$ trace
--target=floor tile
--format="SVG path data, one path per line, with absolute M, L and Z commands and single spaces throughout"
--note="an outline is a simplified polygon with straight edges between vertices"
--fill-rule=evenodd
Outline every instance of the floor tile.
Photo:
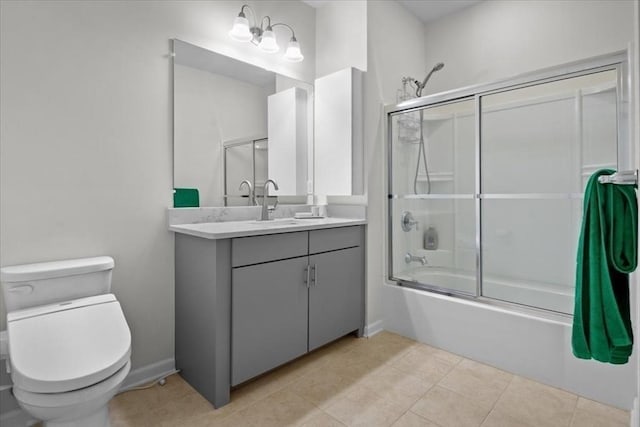
M 332 372 L 346 378 L 358 379 L 368 375 L 384 366 L 384 362 L 375 359 L 371 357 L 368 351 L 360 349 L 352 350 L 346 352 L 330 355 L 327 362 L 322 369 Z
M 522 420 L 494 409 L 489 414 L 484 421 L 481 426 L 484 427 L 536 427 L 536 425 L 528 423 Z
M 356 384 L 349 388 L 348 392 L 343 394 L 340 398 L 333 401 L 325 410 L 330 415 L 348 426 L 377 427 L 388 427 L 398 420 L 405 411 L 403 408 L 363 386 Z
M 517 376 L 513 380 L 499 399 L 495 406 L 497 410 L 514 418 L 538 427 L 565 427 L 569 426 L 577 401 L 577 396 L 570 393 Z
M 287 390 L 304 398 L 319 407 L 324 409 L 349 390 L 356 380 L 342 376 L 332 371 L 321 370 L 302 377 L 288 387 Z
M 299 427 L 344 427 L 345 425 L 336 419 L 324 412 L 320 412 L 318 413 L 302 423 Z
M 411 375 L 418 377 L 430 383 L 437 383 L 449 373 L 459 361 L 452 358 L 446 358 L 438 357 L 433 353 L 420 348 L 412 348 L 398 359 L 391 362 L 392 366 Z
M 420 399 L 416 403 L 411 409 L 411 411 L 443 427 L 479 427 L 492 408 L 487 405 L 482 405 L 471 399 L 465 397 L 459 394 L 439 386 L 435 386 Z
M 408 410 L 404 415 L 393 424 L 393 427 L 439 427 L 438 425 Z
M 202 427 L 302 426 L 309 427 L 379 426 L 472 427 L 628 427 L 630 413 L 535 382 L 384 331 L 369 339 L 348 336 L 236 388 L 231 393 L 231 403 L 217 410 L 178 375 L 169 376 L 166 384 L 120 394 L 109 403 L 112 427 L 167 427 L 171 426 Z
M 591 400 L 579 396 L 576 411 L 576 413 L 581 412 L 592 415 L 596 419 L 602 419 L 609 420 L 613 425 L 622 424 L 628 427 L 630 420 L 630 416 L 629 412 Z M 574 425 L 579 426 L 577 425 L 574 419 Z
M 238 412 L 237 415 L 244 421 L 244 425 L 250 426 L 273 427 L 295 426 L 304 424 L 312 419 L 321 412 L 317 407 L 301 397 L 294 394 L 286 390 L 282 390 L 271 395 Z
M 197 393 L 190 393 L 180 398 L 168 400 L 162 405 L 150 411 L 147 417 L 148 422 L 156 426 L 177 426 L 184 425 L 184 420 L 194 417 L 199 416 L 213 412 L 214 408 L 209 402 Z
M 390 365 L 386 365 L 361 379 L 360 384 L 374 391 L 384 398 L 392 401 L 397 404 L 405 410 L 407 410 L 434 385 L 433 384 L 399 370 Z
M 467 397 L 480 401 L 484 404 L 492 406 L 506 389 L 513 377 L 513 375 L 489 366 L 470 360 L 465 359 L 453 368 L 438 384 L 439 385 Z
M 630 422 L 629 412 L 625 411 L 587 399 L 579 397 L 577 406 L 571 423 L 571 427 L 628 427 Z

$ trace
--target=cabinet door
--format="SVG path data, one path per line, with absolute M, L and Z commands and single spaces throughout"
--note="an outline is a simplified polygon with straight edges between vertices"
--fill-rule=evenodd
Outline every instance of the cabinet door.
M 315 270 L 312 275 L 313 279 L 309 292 L 309 351 L 319 347 L 337 338 L 362 327 L 363 319 L 364 286 L 363 257 L 362 246 L 325 253 L 310 256 L 310 264 Z
M 286 260 L 236 268 L 232 272 L 232 385 L 236 385 L 306 353 L 307 349 L 307 332 L 308 290 L 305 281 L 308 257 L 301 257 Z

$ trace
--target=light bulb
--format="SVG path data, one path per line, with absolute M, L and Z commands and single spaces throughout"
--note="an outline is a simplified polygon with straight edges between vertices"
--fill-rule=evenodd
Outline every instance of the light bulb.
M 242 42 L 246 42 L 250 41 L 253 37 L 249 27 L 249 23 L 247 19 L 242 12 L 235 18 L 232 29 L 229 32 L 229 36 L 234 40 Z
M 287 61 L 294 62 L 300 62 L 305 58 L 301 53 L 300 46 L 295 37 L 293 37 L 288 44 L 286 52 L 284 57 Z
M 277 43 L 276 37 L 270 25 L 263 33 L 261 37 L 261 40 L 258 46 L 262 51 L 269 53 L 274 53 L 278 51 L 279 47 Z

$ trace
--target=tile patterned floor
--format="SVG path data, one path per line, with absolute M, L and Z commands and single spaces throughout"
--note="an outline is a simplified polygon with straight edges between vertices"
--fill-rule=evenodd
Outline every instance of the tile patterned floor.
M 217 410 L 177 375 L 169 377 L 166 385 L 121 394 L 112 400 L 110 407 L 112 426 L 223 426 L 295 426 L 318 427 L 322 426 L 469 427 L 629 427 L 629 413 L 458 356 L 387 332 L 382 332 L 369 339 L 344 338 L 240 387 L 232 392 L 231 403 Z

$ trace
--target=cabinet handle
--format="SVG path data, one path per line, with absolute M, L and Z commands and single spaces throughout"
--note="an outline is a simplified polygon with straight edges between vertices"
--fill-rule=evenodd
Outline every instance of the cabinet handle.
M 315 263 L 311 268 L 313 275 L 311 282 L 314 286 L 318 284 L 317 273 L 317 266 Z
M 310 265 L 306 265 L 308 266 L 305 266 L 305 276 L 304 283 L 308 289 L 310 286 Z

